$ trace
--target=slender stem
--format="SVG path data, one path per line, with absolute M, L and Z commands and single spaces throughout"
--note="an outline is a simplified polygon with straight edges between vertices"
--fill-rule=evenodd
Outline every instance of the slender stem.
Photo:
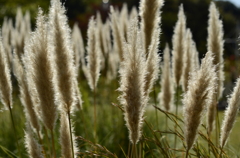
M 134 144 L 134 148 L 135 154 L 134 153 L 135 157 L 135 158 L 139 158 L 138 155 L 137 148 L 136 144 Z
M 216 133 L 216 140 L 215 138 L 216 142 L 216 146 L 218 146 L 219 136 L 219 117 L 218 112 L 217 101 L 216 104 L 216 119 L 215 123 L 216 127 L 215 126 L 216 130 L 215 129 Z
M 54 158 L 56 158 L 55 144 L 54 139 L 54 134 L 52 129 L 51 128 L 51 132 L 52 146 Z
M 130 155 L 131 145 L 129 141 L 128 150 L 128 154 L 127 154 L 129 158 Z
M 168 128 L 168 117 L 166 115 L 165 119 L 166 117 L 165 122 L 166 120 L 165 124 L 166 122 L 166 127 L 165 127 L 167 132 Z
M 188 158 L 189 150 L 188 148 L 186 152 L 185 158 Z
M 97 142 L 96 134 L 97 132 L 96 131 L 97 127 L 95 126 L 97 126 L 96 117 L 97 113 L 96 115 L 97 108 L 96 110 L 97 106 L 96 108 L 96 89 L 94 86 L 94 139 L 96 144 Z
M 134 148 L 133 150 L 134 146 L 135 145 L 132 145 L 131 154 L 130 158 L 133 158 L 133 154 Z
M 39 131 L 37 131 L 37 133 L 39 140 L 40 144 L 42 147 L 42 151 L 44 155 L 45 158 L 47 157 L 44 146 L 42 142 L 42 139 L 41 139 Z
M 156 107 L 155 109 L 156 121 L 157 125 L 156 128 L 157 126 L 157 130 L 159 126 L 158 121 L 158 115 Z M 154 87 L 154 102 L 155 106 L 157 106 L 156 103 L 156 95 L 155 84 Z
M 70 134 L 71 142 L 72 156 L 74 158 L 74 149 L 73 142 L 72 133 L 71 120 L 70 116 L 70 112 L 68 109 L 68 116 L 69 126 Z
M 208 153 L 210 158 L 210 145 L 209 141 L 211 140 L 211 134 L 207 128 L 208 141 Z
M 220 153 L 219 158 L 222 158 L 223 148 L 224 147 L 220 147 L 220 151 L 221 149 Z
M 12 109 L 11 111 L 11 107 L 9 104 L 8 106 L 10 113 L 10 115 L 13 127 L 14 131 L 14 136 L 16 141 L 18 152 L 19 157 L 21 158 L 21 154 L 19 145 L 17 137 L 17 133 L 14 121 L 13 116 Z
M 178 108 L 179 104 L 178 106 L 179 100 L 179 87 L 177 84 L 176 95 L 176 109 L 175 114 L 177 117 L 178 113 Z M 176 149 L 177 139 L 177 135 L 175 135 L 174 138 L 174 149 Z M 177 129 L 177 124 L 176 122 L 174 129 L 175 127 L 175 132 Z
M 143 151 L 142 146 L 142 140 L 140 143 L 139 154 L 139 158 L 142 158 L 142 149 Z
M 48 135 L 47 129 L 46 129 L 44 125 L 43 127 L 47 140 L 47 142 L 48 146 L 47 144 L 49 153 L 51 148 L 50 145 L 51 147 L 50 142 Z

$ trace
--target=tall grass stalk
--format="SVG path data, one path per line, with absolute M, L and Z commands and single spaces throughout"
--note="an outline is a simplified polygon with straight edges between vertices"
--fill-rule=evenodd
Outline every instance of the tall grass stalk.
M 55 147 L 54 134 L 53 130 L 49 130 L 51 131 L 51 135 L 52 147 L 52 156 L 55 158 L 56 158 L 56 152 Z
M 70 111 L 69 110 L 67 116 L 68 114 L 68 119 L 70 134 L 69 132 L 70 135 L 71 143 L 71 147 L 72 151 L 71 149 L 72 153 L 72 157 L 74 158 L 74 147 L 73 143 L 72 130 L 71 119 L 70 115 Z
M 19 145 L 19 142 L 17 137 L 18 135 L 16 129 L 15 123 L 13 118 L 13 114 L 11 108 L 11 107 L 12 106 L 8 105 L 10 113 L 10 117 L 14 131 L 14 136 L 16 141 L 18 152 L 19 157 L 21 158 L 21 153 Z

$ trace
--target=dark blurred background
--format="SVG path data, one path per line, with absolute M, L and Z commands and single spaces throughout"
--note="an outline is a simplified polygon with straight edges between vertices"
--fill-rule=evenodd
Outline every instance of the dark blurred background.
M 162 32 L 161 37 L 160 52 L 167 41 L 172 47 L 171 40 L 172 42 L 173 29 L 177 20 L 178 6 L 183 3 L 184 8 L 187 19 L 187 25 L 192 31 L 194 39 L 196 43 L 200 58 L 206 53 L 207 49 L 206 45 L 208 20 L 208 10 L 211 0 L 166 0 L 162 9 L 162 18 L 161 23 Z M 225 85 L 226 89 L 224 93 L 229 94 L 235 80 L 239 76 L 240 64 L 238 46 L 239 41 L 238 39 L 240 32 L 240 9 L 230 2 L 224 1 L 215 1 L 216 4 L 220 12 L 221 18 L 223 20 L 224 30 L 224 37 L 225 43 L 224 47 L 225 69 L 225 76 L 226 80 Z M 109 6 L 112 5 L 121 9 L 123 3 L 127 3 L 129 12 L 133 6 L 139 7 L 139 0 L 62 0 L 67 10 L 67 15 L 69 19 L 69 25 L 72 27 L 75 22 L 77 22 L 82 32 L 84 40 L 86 40 L 86 32 L 89 18 L 94 15 L 99 11 L 101 14 L 103 22 L 108 18 L 109 12 Z M 21 7 L 24 14 L 28 10 L 31 15 L 32 29 L 34 29 L 35 24 L 34 24 L 36 16 L 37 8 L 40 7 L 47 13 L 50 4 L 49 0 L 39 0 L 35 1 L 23 0 L 0 0 L 0 25 L 1 25 L 5 16 L 15 19 L 17 7 Z

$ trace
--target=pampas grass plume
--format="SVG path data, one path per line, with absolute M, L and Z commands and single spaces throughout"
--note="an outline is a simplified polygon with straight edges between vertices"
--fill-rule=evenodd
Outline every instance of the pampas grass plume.
M 24 65 L 26 69 L 27 80 L 29 85 L 31 89 L 36 89 L 37 95 L 39 99 L 39 106 L 42 120 L 44 124 L 48 129 L 53 130 L 54 128 L 57 117 L 57 108 L 55 102 L 55 98 L 57 93 L 56 88 L 55 82 L 56 78 L 56 73 L 53 67 L 53 59 L 51 54 L 49 51 L 49 42 L 47 36 L 47 28 L 45 18 L 41 9 L 39 9 L 37 20 L 37 27 L 35 32 L 31 36 L 31 37 L 27 43 L 25 49 L 25 53 L 23 57 Z
M 49 41 L 53 41 L 50 43 L 54 46 L 49 48 L 53 51 L 55 63 L 56 63 L 57 79 L 55 82 L 58 84 L 58 88 L 57 88 L 59 96 L 60 101 L 59 102 L 64 111 L 69 112 L 73 109 L 71 109 L 76 103 L 76 99 L 77 101 L 76 94 L 76 85 L 77 79 L 73 56 L 74 56 L 74 54 L 72 46 L 70 43 L 70 29 L 67 23 L 67 18 L 65 14 L 65 9 L 63 5 L 61 4 L 60 0 L 52 0 L 50 9 L 49 18 L 50 32 Z
M 140 44 L 140 34 L 138 28 L 138 21 L 136 17 L 131 23 L 128 34 L 130 34 L 130 44 L 124 43 L 124 59 L 121 64 L 120 71 L 120 85 L 119 91 L 122 93 L 119 99 L 124 108 L 124 116 L 129 133 L 129 139 L 133 144 L 137 144 L 141 136 L 141 131 L 143 119 L 144 108 L 146 105 L 146 101 L 144 95 L 144 77 L 146 64 L 143 53 L 144 54 Z
M 158 33 L 154 31 L 157 29 L 158 29 L 160 21 L 160 8 L 161 8 L 163 4 L 163 0 L 141 0 L 140 3 L 140 8 L 139 6 L 141 21 L 141 30 L 143 34 L 143 40 L 144 50 L 147 56 L 148 56 L 149 47 L 155 38 L 153 38 L 155 33 Z
M 183 114 L 184 112 L 185 135 L 185 139 L 187 148 L 187 150 L 190 150 L 196 139 L 197 135 L 198 128 L 200 124 L 203 113 L 205 109 L 211 102 L 213 98 L 211 98 L 211 93 L 213 93 L 214 87 L 215 86 L 213 78 L 216 78 L 215 67 L 213 64 L 213 60 L 212 53 L 208 52 L 205 57 L 202 61 L 201 69 L 197 71 L 192 74 L 189 82 L 188 89 L 188 90 L 184 96 L 183 101 L 184 109 Z
M 39 132 L 40 130 L 40 124 L 36 113 L 34 109 L 35 109 L 34 103 L 35 104 L 37 103 L 35 102 L 34 101 L 34 94 L 31 90 L 30 92 L 29 84 L 27 83 L 26 74 L 24 69 L 16 54 L 14 52 L 13 59 L 13 71 L 18 81 L 20 92 L 20 98 L 21 102 L 24 107 L 24 111 L 25 113 L 26 119 L 30 121 L 30 123 L 29 123 L 34 131 Z
M 221 145 L 222 149 L 227 142 L 227 140 L 235 122 L 239 109 L 240 103 L 240 78 L 238 78 L 232 94 L 231 95 L 228 101 L 228 106 L 225 112 L 224 120 L 223 121 L 221 130 L 220 143 L 220 147 Z
M 111 15 L 110 13 L 111 24 L 111 28 L 113 32 L 114 46 L 114 51 L 118 52 L 120 60 L 121 61 L 123 61 L 123 45 L 122 41 L 124 41 L 124 36 L 121 31 L 121 28 L 118 22 L 119 12 L 117 12 L 111 5 L 110 10 Z
M 170 51 L 168 44 L 166 44 L 163 54 L 164 57 L 163 58 L 164 62 L 162 68 L 161 83 L 161 91 L 159 95 L 159 102 L 163 102 L 161 103 L 167 112 L 168 111 L 171 109 L 171 104 L 173 100 L 173 88 L 172 79 L 171 68 Z
M 174 29 L 174 33 L 172 42 L 173 44 L 173 52 L 172 50 L 173 58 L 173 70 L 174 80 L 177 86 L 181 85 L 180 84 L 180 80 L 182 76 L 182 74 L 183 56 L 185 51 L 184 48 L 185 35 L 186 27 L 186 19 L 184 14 L 183 5 L 180 5 L 178 15 L 178 20 Z
M 214 54 L 215 58 L 213 62 L 216 66 L 216 70 L 218 78 L 217 85 L 216 98 L 219 99 L 221 98 L 223 89 L 224 75 L 223 69 L 224 65 L 223 60 L 223 46 L 224 42 L 223 37 L 223 26 L 222 22 L 219 18 L 219 13 L 214 3 L 215 2 L 211 2 L 209 9 L 208 31 L 208 36 L 207 43 L 208 51 L 210 51 Z
M 34 137 L 34 135 L 31 130 L 30 127 L 29 128 L 27 124 L 27 130 L 25 132 L 25 146 L 27 150 L 28 154 L 30 158 L 44 158 L 44 156 L 43 156 L 41 147 L 37 141 Z
M 193 45 L 192 34 L 189 28 L 188 30 L 187 28 L 186 33 L 185 50 L 184 56 L 183 59 L 183 76 L 182 74 L 183 90 L 186 91 L 187 91 L 189 78 L 190 77 L 190 73 L 194 70 L 193 69 L 194 66 L 192 65 L 194 60 L 194 56 L 193 56 L 195 52 L 194 53 L 194 49 L 192 49 Z
M 88 33 L 88 40 L 87 55 L 87 59 L 88 63 L 87 67 L 88 71 L 87 70 L 88 75 L 87 76 L 89 85 L 92 91 L 93 90 L 96 88 L 97 84 L 100 74 L 100 59 L 99 42 L 96 31 L 96 23 L 92 16 L 89 22 Z
M 10 72 L 9 63 L 7 62 L 7 58 L 6 51 L 5 51 L 3 46 L 2 37 L 0 37 L 0 99 L 3 105 L 4 105 L 4 109 L 10 109 L 12 105 L 12 86 Z

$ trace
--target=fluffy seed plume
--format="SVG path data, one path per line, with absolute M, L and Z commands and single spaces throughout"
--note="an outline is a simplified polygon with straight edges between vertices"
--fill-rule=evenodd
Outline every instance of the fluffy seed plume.
M 191 29 L 187 29 L 186 34 L 186 40 L 184 44 L 185 44 L 185 51 L 183 59 L 183 72 L 182 79 L 183 85 L 183 89 L 186 93 L 188 87 L 188 83 L 190 75 L 194 68 L 193 62 L 195 58 L 194 57 L 194 52 L 195 54 L 193 47 L 193 43 L 192 34 L 190 30 Z
M 53 52 L 55 60 L 56 65 L 58 90 L 59 90 L 59 99 L 60 99 L 59 103 L 63 109 L 65 111 L 70 113 L 71 109 L 76 103 L 77 98 L 76 97 L 76 81 L 76 71 L 75 69 L 73 57 L 74 55 L 72 46 L 70 42 L 70 29 L 67 23 L 67 18 L 65 14 L 65 9 L 63 5 L 61 4 L 60 0 L 52 0 L 51 3 L 50 11 L 49 15 L 50 35 L 49 37 L 52 42 L 53 47 L 51 48 Z
M 11 46 L 12 42 L 11 43 L 12 39 L 12 34 L 14 30 L 13 26 L 12 19 L 7 19 L 5 16 L 4 21 L 2 27 L 2 31 L 3 45 L 7 55 L 8 64 L 10 65 L 12 58 L 12 44 Z
M 178 16 L 178 20 L 175 27 L 174 32 L 173 39 L 172 44 L 173 42 L 173 49 L 172 53 L 173 55 L 173 70 L 174 80 L 177 86 L 181 85 L 180 84 L 180 80 L 182 75 L 183 67 L 182 69 L 183 61 L 183 56 L 185 51 L 184 48 L 185 35 L 186 27 L 186 19 L 184 13 L 183 6 L 182 4 L 179 8 Z
M 235 122 L 239 109 L 240 103 L 240 78 L 238 78 L 232 94 L 228 101 L 228 106 L 226 111 L 225 112 L 225 116 L 222 124 L 220 140 L 220 145 L 223 149 L 224 146 L 227 142 L 227 140 Z
M 57 108 L 55 103 L 56 87 L 56 73 L 53 68 L 53 60 L 52 55 L 49 51 L 49 43 L 47 35 L 48 35 L 46 23 L 45 18 L 41 9 L 39 9 L 37 20 L 37 26 L 36 31 L 32 34 L 30 39 L 27 43 L 25 49 L 25 53 L 23 57 L 24 65 L 26 69 L 27 80 L 29 85 L 31 89 L 35 90 L 36 88 L 37 96 L 39 99 L 39 108 L 41 116 L 43 123 L 49 130 L 53 130 L 54 128 L 57 117 Z
M 142 126 L 144 109 L 146 105 L 146 101 L 144 95 L 144 77 L 146 64 L 144 54 L 140 42 L 140 34 L 138 28 L 138 20 L 134 19 L 131 23 L 128 34 L 130 34 L 129 43 L 130 44 L 124 43 L 124 59 L 121 64 L 120 71 L 120 85 L 119 91 L 122 93 L 120 97 L 120 101 L 124 108 L 124 116 L 129 133 L 129 139 L 133 144 L 137 144 L 141 136 L 141 130 Z
M 0 99 L 3 105 L 5 110 L 12 108 L 11 105 L 12 107 L 12 85 L 11 81 L 10 70 L 7 60 L 7 56 L 3 46 L 2 38 L 0 36 Z
M 119 15 L 120 17 L 119 12 L 118 12 L 111 6 L 110 10 L 111 14 L 110 16 L 111 22 L 111 27 L 113 32 L 114 44 L 114 51 L 118 52 L 120 60 L 121 61 L 123 61 L 123 45 L 122 41 L 124 41 L 124 36 L 121 31 L 121 26 L 120 28 L 121 24 L 120 26 L 118 20 Z
M 30 127 L 27 127 L 27 130 L 25 132 L 25 146 L 27 150 L 28 154 L 30 158 L 44 158 L 43 154 L 42 153 L 41 147 L 37 141 L 34 137 L 34 135 L 31 130 Z
M 158 29 L 160 21 L 160 8 L 161 8 L 163 4 L 163 0 L 141 0 L 140 2 L 140 6 L 139 11 L 140 9 L 141 24 L 141 30 L 143 34 L 144 51 L 148 57 L 149 47 L 155 38 L 153 38 L 155 33 L 159 33 L 160 32 L 155 32 L 156 29 Z
M 85 53 L 83 40 L 82 37 L 81 31 L 76 22 L 73 27 L 72 36 L 72 41 L 74 53 L 74 60 L 75 58 L 74 62 L 76 69 L 77 77 L 79 72 L 80 62 L 82 63 L 80 64 L 85 64 L 81 62 L 84 58 L 84 53 Z
M 223 27 L 222 22 L 219 18 L 219 13 L 214 3 L 212 1 L 209 8 L 208 33 L 208 37 L 207 41 L 208 51 L 210 51 L 214 54 L 215 58 L 213 62 L 216 66 L 216 70 L 218 79 L 217 84 L 216 98 L 218 99 L 221 98 L 223 89 L 224 74 L 223 69 L 224 65 L 223 60 L 223 46 L 224 42 L 223 37 Z
M 65 130 L 68 129 L 69 129 L 69 125 L 68 118 L 67 114 L 64 112 L 65 113 L 61 113 L 60 122 L 60 136 L 61 152 L 61 156 L 64 158 L 70 158 L 75 157 L 77 158 L 77 147 L 75 141 L 76 140 L 73 140 L 75 152 L 74 150 L 74 156 L 72 156 L 71 142 L 71 138 L 70 135 L 69 130 Z M 74 136 L 73 137 L 74 139 Z
M 195 71 L 193 70 L 198 70 L 200 67 L 199 58 L 199 54 L 197 50 L 196 44 L 193 40 L 192 50 L 193 54 L 193 60 L 191 60 L 192 62 L 192 70 Z
M 13 70 L 14 74 L 16 77 L 17 78 L 20 91 L 20 98 L 21 102 L 24 107 L 25 115 L 27 120 L 30 120 L 30 124 L 32 128 L 36 132 L 40 131 L 40 126 L 38 118 L 36 113 L 34 109 L 35 109 L 34 104 L 36 104 L 34 101 L 33 97 L 35 97 L 33 92 L 30 91 L 29 84 L 27 83 L 26 74 L 24 69 L 16 54 L 14 52 L 13 59 Z
M 163 58 L 164 62 L 162 68 L 161 83 L 161 91 L 158 98 L 159 98 L 159 102 L 163 102 L 161 103 L 167 112 L 168 111 L 171 109 L 171 104 L 173 100 L 173 89 L 172 78 L 171 69 L 170 52 L 168 44 L 167 44 L 165 48 L 163 53 L 164 57 Z
M 187 147 L 187 150 L 190 150 L 195 141 L 197 134 L 198 128 L 201 122 L 201 120 L 204 110 L 209 104 L 212 100 L 211 95 L 212 92 L 213 94 L 214 82 L 213 78 L 216 78 L 215 67 L 213 64 L 213 60 L 212 53 L 208 52 L 205 57 L 202 61 L 201 69 L 193 73 L 192 74 L 189 82 L 188 89 L 183 99 L 184 111 L 183 110 L 184 115 L 185 131 L 185 139 Z
M 92 17 L 89 22 L 88 33 L 88 40 L 87 55 L 87 59 L 88 63 L 87 67 L 88 71 L 87 70 L 88 74 L 87 76 L 89 85 L 92 90 L 93 90 L 96 88 L 97 84 L 100 74 L 100 55 L 98 39 L 96 31 L 96 24 L 93 18 L 94 17 Z
M 147 60 L 145 82 L 144 88 L 145 96 L 148 96 L 150 92 L 151 91 L 155 81 L 157 80 L 159 74 L 159 70 L 160 56 L 158 54 L 158 50 L 159 38 L 158 40 L 159 33 L 159 29 L 156 29 L 153 37 L 151 45 L 149 47 L 149 54 Z

